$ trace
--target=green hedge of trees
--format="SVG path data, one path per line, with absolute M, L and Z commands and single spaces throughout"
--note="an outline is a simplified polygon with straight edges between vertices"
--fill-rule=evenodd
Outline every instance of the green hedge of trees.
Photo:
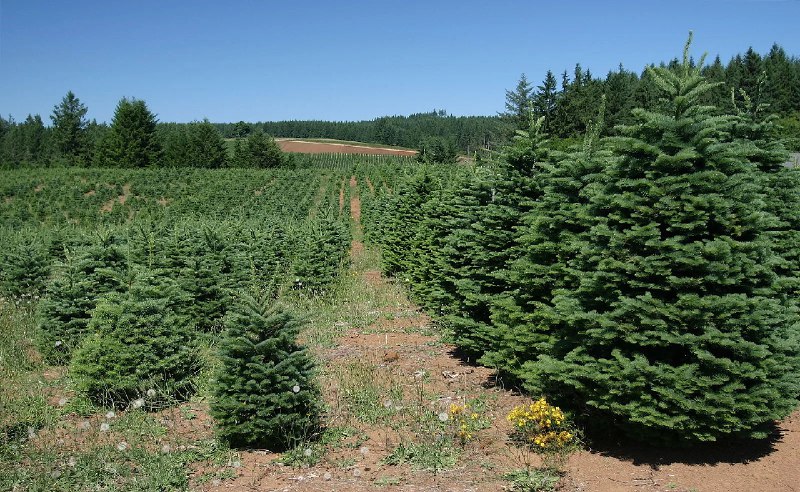
M 532 394 L 545 394 L 589 421 L 593 429 L 610 425 L 635 438 L 654 442 L 687 443 L 737 437 L 765 438 L 773 421 L 787 416 L 797 406 L 800 393 L 800 265 L 796 251 L 800 205 L 799 171 L 783 167 L 786 157 L 774 119 L 747 95 L 727 110 L 709 104 L 709 98 L 722 86 L 704 75 L 703 60 L 692 62 L 687 46 L 681 63 L 649 68 L 647 76 L 658 89 L 652 109 L 634 108 L 626 118 L 632 124 L 615 126 L 611 137 L 599 138 L 606 108 L 590 123 L 583 144 L 565 152 L 546 140 L 547 119 L 533 119 L 497 164 L 462 172 L 457 180 L 438 171 L 419 173 L 364 214 L 377 232 L 368 236 L 384 247 L 384 269 L 407 283 L 414 297 L 452 329 L 457 344 L 467 356 L 491 366 Z

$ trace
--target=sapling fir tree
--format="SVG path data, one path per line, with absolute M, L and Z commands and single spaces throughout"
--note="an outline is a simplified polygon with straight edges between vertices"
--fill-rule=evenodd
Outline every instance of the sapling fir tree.
M 277 451 L 285 450 L 313 436 L 320 423 L 321 399 L 319 390 L 315 382 L 315 364 L 305 349 L 297 343 L 298 332 L 303 323 L 298 317 L 267 299 L 258 300 L 244 293 L 225 318 L 225 330 L 219 345 L 221 365 L 216 375 L 210 412 L 217 422 L 219 435 L 232 446 L 266 448 Z

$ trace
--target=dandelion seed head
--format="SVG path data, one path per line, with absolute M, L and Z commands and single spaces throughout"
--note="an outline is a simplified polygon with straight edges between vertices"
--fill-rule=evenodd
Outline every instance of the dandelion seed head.
M 135 409 L 139 409 L 139 408 L 143 407 L 145 402 L 143 398 L 139 398 L 139 399 L 134 400 L 131 405 L 132 408 Z
M 234 468 L 238 468 L 241 467 L 241 462 L 237 460 L 232 463 L 232 465 Z
M 55 347 L 60 347 L 62 344 L 62 342 L 63 341 L 59 340 L 55 342 Z
M 105 432 L 109 430 L 110 429 L 110 425 L 107 423 L 105 422 L 100 425 L 100 430 L 101 432 Z
M 105 416 L 107 419 L 111 419 L 115 417 L 116 415 L 114 411 L 110 411 L 106 413 Z
M 293 392 L 295 393 L 299 393 L 300 389 L 300 386 L 298 385 L 294 385 L 292 389 Z
M 438 414 L 438 419 L 443 422 L 445 422 L 449 419 L 449 415 L 447 412 L 443 412 Z
M 148 389 L 146 393 L 146 396 L 151 398 L 157 395 L 155 390 L 151 388 L 152 389 Z
M 128 447 L 128 446 L 127 442 L 123 441 L 119 443 L 116 446 L 119 451 L 125 451 Z
M 67 400 L 66 398 L 62 398 L 58 401 L 58 405 L 61 407 L 65 406 L 67 404 Z
M 312 449 L 310 448 L 306 448 L 303 453 L 305 457 L 311 457 L 313 453 Z

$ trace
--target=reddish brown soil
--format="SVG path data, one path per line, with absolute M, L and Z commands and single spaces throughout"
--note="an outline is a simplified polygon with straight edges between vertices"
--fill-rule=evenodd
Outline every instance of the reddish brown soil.
M 341 214 L 344 208 L 345 200 L 345 181 L 343 180 L 340 186 L 339 193 L 339 212 L 341 216 Z
M 350 202 L 350 213 L 352 219 L 358 227 L 360 225 L 361 211 L 361 207 L 360 198 L 358 194 L 358 184 L 355 176 L 350 177 L 350 193 L 351 197 Z
M 370 193 L 373 193 L 374 195 L 375 189 L 375 188 L 369 177 L 366 177 L 366 183 L 370 191 Z
M 120 205 L 124 205 L 130 197 L 131 193 L 131 187 L 130 183 L 125 183 L 122 188 L 122 194 L 115 198 L 110 200 L 104 204 L 101 208 L 101 212 L 111 212 L 115 203 L 119 203 Z
M 293 140 L 277 139 L 276 141 L 280 147 L 285 152 L 310 153 L 332 153 L 351 154 L 374 155 L 382 155 L 415 156 L 418 152 L 411 150 L 394 149 L 332 143 L 313 142 L 298 140 Z

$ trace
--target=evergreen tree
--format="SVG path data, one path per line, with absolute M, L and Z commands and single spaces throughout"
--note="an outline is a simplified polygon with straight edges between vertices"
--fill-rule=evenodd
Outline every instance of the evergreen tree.
M 141 271 L 126 292 L 102 298 L 93 312 L 88 330 L 93 334 L 85 339 L 74 355 L 70 369 L 78 390 L 83 392 L 96 403 L 121 408 L 128 406 L 132 401 L 147 396 L 146 403 L 153 407 L 177 399 L 186 399 L 194 391 L 194 379 L 199 370 L 199 360 L 192 329 L 186 317 L 177 314 L 179 306 L 185 303 L 181 292 L 174 282 L 154 272 Z M 148 390 L 155 390 L 157 396 L 148 395 Z
M 39 243 L 28 237 L 23 237 L 15 241 L 0 253 L 0 289 L 6 294 L 14 297 L 39 295 L 43 292 L 50 272 L 50 266 L 51 260 L 46 249 Z
M 515 89 L 506 91 L 505 112 L 500 115 L 511 124 L 514 130 L 519 129 L 525 129 L 530 117 L 530 113 L 532 109 L 533 97 L 533 89 L 527 79 L 526 75 L 523 73 L 520 78 Z
M 164 164 L 173 167 L 187 167 L 192 165 L 189 139 L 187 135 L 187 128 L 184 126 L 180 126 L 172 131 L 168 132 L 164 139 L 165 143 L 164 154 Z
M 260 131 L 257 131 L 250 134 L 246 141 L 246 167 L 266 168 L 279 167 L 284 164 L 285 157 L 280 148 L 272 137 L 267 135 Z
M 606 168 L 602 186 L 591 190 L 592 242 L 573 263 L 580 282 L 576 290 L 555 292 L 553 303 L 560 328 L 555 342 L 530 367 L 529 381 L 537 388 L 583 406 L 600 419 L 606 418 L 640 440 L 709 441 L 732 435 L 765 437 L 765 427 L 794 410 L 800 390 L 800 322 L 774 294 L 775 273 L 758 174 L 730 133 L 734 118 L 715 116 L 715 108 L 699 105 L 699 98 L 712 87 L 689 62 L 687 43 L 679 73 L 662 68 L 651 70 L 653 78 L 665 94 L 664 112 L 634 111 L 635 125 L 620 129 L 621 136 L 607 141 L 619 159 Z
M 187 129 L 188 133 L 188 140 L 187 159 L 190 166 L 210 168 L 218 168 L 225 167 L 227 159 L 227 154 L 224 141 L 221 135 L 213 125 L 206 119 L 201 122 L 190 124 Z
M 144 101 L 140 100 L 123 98 L 117 105 L 110 129 L 102 145 L 102 150 L 100 154 L 100 165 L 115 167 L 132 168 L 151 167 L 160 165 L 162 154 L 162 148 L 156 134 L 156 117 L 147 107 Z
M 558 97 L 557 82 L 552 71 L 548 70 L 546 76 L 541 85 L 537 87 L 537 91 L 533 97 L 533 101 L 532 105 L 535 118 L 544 118 L 544 124 L 543 131 L 548 133 L 552 130 L 553 120 L 556 109 Z
M 88 154 L 88 140 L 87 129 L 88 123 L 86 119 L 87 107 L 81 103 L 72 91 L 68 91 L 60 103 L 54 107 L 51 117 L 53 124 L 53 139 L 58 156 L 66 159 L 73 164 L 83 164 Z
M 214 394 L 211 404 L 211 412 L 217 423 L 219 435 L 233 447 L 258 447 L 281 452 L 311 437 L 320 426 L 321 396 L 315 381 L 315 366 L 310 356 L 296 341 L 302 321 L 279 306 L 270 304 L 264 300 L 258 301 L 247 295 L 242 295 L 226 317 L 225 323 L 226 329 L 220 342 L 220 356 L 222 364 L 215 377 Z
M 101 234 L 95 243 L 79 249 L 74 253 L 67 256 L 63 274 L 56 277 L 47 287 L 44 295 L 37 308 L 37 315 L 39 323 L 38 338 L 38 347 L 47 361 L 61 363 L 68 361 L 73 351 L 90 332 L 88 325 L 91 314 L 100 298 L 108 294 L 122 292 L 126 287 L 128 268 L 128 259 L 118 237 L 111 234 Z

